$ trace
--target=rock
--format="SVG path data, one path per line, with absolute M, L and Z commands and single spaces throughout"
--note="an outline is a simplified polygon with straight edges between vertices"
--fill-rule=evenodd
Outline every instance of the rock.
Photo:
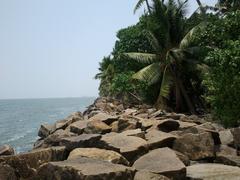
M 127 116 L 132 115 L 138 111 L 135 109 L 127 109 L 125 110 L 124 111 L 122 115 L 124 116 Z
M 237 150 L 233 148 L 226 145 L 218 145 L 220 146 L 216 146 L 215 151 L 216 149 L 216 155 L 227 155 L 236 156 L 237 154 Z
M 69 125 L 77 121 L 82 120 L 83 120 L 83 116 L 82 116 L 81 112 L 78 112 L 74 113 L 66 118 L 67 119 L 60 120 L 53 124 L 45 124 L 41 125 L 40 130 L 39 128 L 38 136 L 42 138 L 45 138 L 56 131 L 60 129 L 61 129 L 65 130 Z
M 107 150 L 95 148 L 79 148 L 72 150 L 68 158 L 68 160 L 71 159 L 75 159 L 80 157 L 84 157 L 96 159 L 106 161 L 117 164 L 122 164 L 128 166 L 129 164 L 129 163 L 123 156 L 118 153 L 114 151 Z
M 77 135 L 73 133 L 66 130 L 58 129 L 60 130 L 55 131 L 54 133 L 50 135 L 46 138 L 44 140 L 44 144 L 46 144 L 54 146 L 59 146 L 60 141 L 64 138 L 75 136 L 77 136 Z
M 157 126 L 159 130 L 166 132 L 175 131 L 173 130 L 178 130 L 178 129 L 180 125 L 178 121 L 171 119 L 164 119 L 166 120 L 161 120 L 158 124 Z
M 148 113 L 139 113 L 141 114 L 137 114 L 135 117 L 143 118 L 147 119 L 149 115 Z
M 0 156 L 13 155 L 14 155 L 14 149 L 8 145 L 2 145 L 4 146 L 0 146 Z
M 153 129 L 146 133 L 145 137 L 146 137 L 147 142 L 149 145 L 150 149 L 154 149 L 164 147 L 172 147 L 173 143 L 176 138 L 177 137 L 173 135 L 168 133 L 162 132 L 158 130 Z
M 133 165 L 137 170 L 143 170 L 148 171 L 152 173 L 160 174 L 174 179 L 185 179 L 186 175 L 186 169 L 184 164 L 179 160 L 174 151 L 168 148 L 160 148 L 162 149 L 158 149 L 151 151 L 147 154 L 139 158 Z
M 107 134 L 102 137 L 100 146 L 103 148 L 116 151 L 123 155 L 128 161 L 132 162 L 132 161 L 148 151 L 148 147 L 147 142 L 143 139 L 138 137 L 132 136 L 128 136 L 121 134 Z
M 75 136 L 76 137 L 63 138 L 60 143 L 61 146 L 65 146 L 67 149 L 68 150 L 70 151 L 76 148 L 85 147 L 92 147 L 96 146 L 101 138 L 101 135 L 97 134 L 81 134 L 83 135 Z
M 45 138 L 55 131 L 56 127 L 55 129 L 55 125 L 52 125 L 45 124 L 41 125 L 41 126 L 39 130 L 38 135 L 38 136 L 44 138 Z
M 138 116 L 139 123 L 141 123 L 141 128 L 144 132 L 145 131 L 150 128 L 155 124 L 157 123 L 157 120 L 153 119 L 149 119 L 139 118 Z
M 190 164 L 190 158 L 189 160 L 188 156 L 184 155 L 184 154 L 177 151 L 174 151 L 177 156 L 185 165 L 185 166 L 189 166 Z
M 236 167 L 223 165 L 219 164 L 194 164 L 196 165 L 188 166 L 187 169 L 187 177 L 191 179 L 197 179 L 202 180 L 200 179 L 213 180 L 223 180 L 227 179 L 232 180 L 239 180 L 240 174 L 240 168 Z
M 85 120 L 81 121 L 78 121 L 74 123 L 69 126 L 71 132 L 75 133 L 79 135 L 83 133 L 85 128 L 86 128 L 89 121 Z
M 94 120 L 96 121 L 89 121 L 87 124 L 87 126 L 84 130 L 85 133 L 90 134 L 105 134 L 111 132 L 112 128 L 105 123 L 99 120 Z
M 214 157 L 214 142 L 210 133 L 192 134 L 188 133 L 190 134 L 186 134 L 175 140 L 173 147 L 173 149 L 178 151 L 186 155 L 191 159 L 189 160 L 199 160 L 207 158 L 211 158 Z
M 4 156 L 0 157 L 0 163 L 4 163 L 9 165 L 10 166 L 15 169 L 16 173 L 21 177 L 23 178 L 27 178 L 31 177 L 35 175 L 35 169 L 36 169 L 41 165 L 47 162 L 54 161 L 61 161 L 66 159 L 67 155 L 65 147 L 53 147 L 51 148 L 35 150 L 27 153 L 25 153 L 12 156 Z
M 186 115 L 173 113 L 169 113 L 165 115 L 165 117 L 170 119 L 179 120 L 180 118 L 185 116 Z
M 218 147 L 216 153 L 216 157 L 215 162 L 217 163 L 226 164 L 224 165 L 239 166 L 240 168 L 240 156 L 237 156 L 237 152 L 236 149 L 234 149 L 225 145 L 222 145 Z
M 138 171 L 135 175 L 134 180 L 171 180 L 165 176 L 158 174 L 152 173 L 148 171 Z
M 135 129 L 133 130 L 127 130 L 121 133 L 122 134 L 128 136 L 134 136 L 139 137 L 145 139 L 145 132 L 144 132 L 140 129 Z
M 150 118 L 155 118 L 164 116 L 166 113 L 161 110 L 159 110 L 150 115 Z
M 195 123 L 188 122 L 178 121 L 180 125 L 179 128 L 179 130 L 182 130 L 187 129 L 198 125 Z
M 180 121 L 194 123 L 199 124 L 197 125 L 205 123 L 206 121 L 199 117 L 195 115 L 190 115 L 192 116 L 182 116 L 180 119 Z
M 18 178 L 16 174 L 14 169 L 10 166 L 6 164 L 0 164 L 0 180 L 18 180 Z
M 79 179 L 94 180 L 92 179 L 103 180 L 132 180 L 134 176 L 135 172 L 135 169 L 121 165 L 109 163 L 110 162 L 103 161 L 87 158 L 77 158 L 79 159 L 68 160 L 61 162 L 53 162 L 45 164 L 39 169 L 37 173 L 39 178 L 42 179 L 47 180 L 51 180 L 70 179 L 75 180 Z
M 114 125 L 112 125 L 113 131 L 116 132 L 122 132 L 128 130 L 136 129 L 141 127 L 141 124 L 135 119 L 131 117 L 121 117 L 118 121 L 114 122 Z
M 118 118 L 117 116 L 112 116 L 108 114 L 104 113 L 98 113 L 98 114 L 90 118 L 89 121 L 101 121 L 107 124 L 108 125 L 109 125 L 115 121 L 119 119 Z
M 231 130 L 227 129 L 229 130 L 224 130 L 219 132 L 219 136 L 220 138 L 221 144 L 226 145 L 233 145 L 234 144 L 234 140 Z
M 240 149 L 240 137 L 239 139 L 240 135 L 240 127 L 236 128 L 235 128 L 231 130 L 231 131 L 233 135 L 234 141 L 234 145 L 239 151 Z
M 190 133 L 195 134 L 199 134 L 207 132 L 211 134 L 214 141 L 214 144 L 217 145 L 221 144 L 221 139 L 220 141 L 219 133 L 217 131 L 203 128 L 200 126 L 196 126 L 183 130 L 181 134 L 183 134 L 181 135 Z
M 213 123 L 207 122 L 205 123 L 204 123 L 200 125 L 196 126 L 199 128 L 211 130 L 215 131 L 217 129 L 211 124 Z

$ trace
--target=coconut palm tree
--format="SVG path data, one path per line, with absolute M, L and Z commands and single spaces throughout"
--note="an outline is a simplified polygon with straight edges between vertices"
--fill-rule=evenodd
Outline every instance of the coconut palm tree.
M 174 91 L 176 103 L 176 110 L 179 110 L 184 102 L 186 103 L 188 108 L 191 113 L 195 113 L 195 108 L 184 84 L 191 84 L 190 79 L 183 79 L 184 73 L 188 69 L 184 69 L 186 63 L 187 64 L 196 65 L 196 60 L 193 59 L 195 54 L 199 52 L 199 48 L 190 46 L 193 35 L 201 26 L 194 27 L 190 32 L 186 33 L 184 31 L 184 20 L 185 10 L 184 8 L 187 1 L 183 2 L 178 1 L 177 3 L 173 0 L 169 0 L 167 4 L 159 0 L 153 0 L 152 11 L 150 18 L 151 22 L 157 22 L 156 27 L 158 28 L 152 28 L 148 33 L 149 40 L 155 52 L 154 54 L 146 53 L 124 53 L 128 58 L 133 59 L 141 63 L 147 63 L 148 65 L 135 74 L 133 78 L 147 82 L 150 85 L 157 83 L 161 83 L 159 92 L 159 96 L 156 102 L 156 107 L 166 109 L 166 101 L 170 99 L 170 94 Z

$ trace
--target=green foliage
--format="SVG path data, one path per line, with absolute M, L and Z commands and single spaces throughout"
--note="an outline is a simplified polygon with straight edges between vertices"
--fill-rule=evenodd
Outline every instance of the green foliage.
M 131 97 L 133 98 L 144 97 L 144 94 L 146 90 L 147 86 L 145 83 L 137 81 L 132 79 L 134 72 L 130 71 L 129 72 L 121 73 L 118 74 L 114 77 L 112 82 L 111 85 L 110 91 L 113 96 L 123 98 L 121 97 L 127 98 Z
M 195 66 L 192 65 L 197 63 L 197 59 L 195 56 L 200 52 L 198 47 L 191 47 L 191 42 L 196 32 L 202 25 L 197 26 L 187 33 L 185 31 L 185 8 L 184 10 L 185 3 L 178 2 L 178 3 L 172 0 L 165 3 L 155 0 L 151 7 L 151 13 L 148 17 L 147 25 L 148 33 L 146 34 L 152 47 L 155 52 L 153 53 L 125 53 L 125 55 L 139 63 L 145 63 L 145 66 L 132 77 L 152 85 L 156 83 L 160 84 L 159 89 L 158 97 L 156 97 L 156 106 L 160 108 L 168 107 L 164 104 L 168 98 L 170 106 L 176 110 L 183 110 L 184 104 L 186 103 L 190 112 L 194 113 L 195 111 L 189 95 L 186 91 L 194 92 L 192 87 L 195 86 L 191 84 L 193 78 L 197 84 L 201 84 L 200 78 L 194 78 L 193 77 Z M 192 66 L 187 66 L 184 64 L 191 64 Z M 186 88 L 186 84 L 191 85 Z M 174 99 L 176 103 L 171 101 Z M 193 72 L 191 74 L 189 70 Z M 178 107 L 174 107 L 175 104 Z
M 227 126 L 236 126 L 240 124 L 240 112 L 239 114 L 240 106 L 240 41 L 238 40 L 236 41 L 228 41 L 222 45 L 224 49 L 217 49 L 209 53 L 206 59 L 207 63 L 211 66 L 210 72 L 206 76 L 205 84 L 208 88 L 207 100 L 211 103 L 216 116 Z
M 239 44 L 240 36 L 240 11 L 236 11 L 234 12 L 228 13 L 224 16 L 219 18 L 219 17 L 214 16 L 210 19 L 205 28 L 198 32 L 195 38 L 195 43 L 205 48 L 205 52 L 200 57 L 208 66 L 208 72 L 205 76 L 204 84 L 206 88 L 206 93 L 205 98 L 210 104 L 214 114 L 216 118 L 220 120 L 227 126 L 232 126 L 239 125 L 240 93 L 239 88 L 240 80 L 240 48 Z

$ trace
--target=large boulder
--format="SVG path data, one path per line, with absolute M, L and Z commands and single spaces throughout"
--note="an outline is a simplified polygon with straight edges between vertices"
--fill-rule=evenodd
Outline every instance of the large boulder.
M 83 134 L 78 136 L 66 138 L 61 139 L 60 144 L 62 146 L 64 146 L 70 151 L 76 148 L 85 147 L 92 147 L 96 146 L 99 142 L 100 138 L 101 140 L 101 135 L 97 134 Z
M 152 173 L 148 171 L 138 171 L 135 175 L 134 180 L 171 180 L 165 176 L 158 174 Z
M 38 132 L 38 136 L 44 138 L 45 138 L 55 131 L 56 130 L 55 125 L 43 124 L 42 126 L 41 124 L 39 131 Z
M 0 180 L 18 180 L 18 178 L 16 174 L 15 169 L 10 166 L 6 164 L 0 164 Z
M 219 146 L 216 150 L 216 157 L 215 162 L 227 165 L 235 166 L 239 166 L 240 168 L 240 156 L 237 156 L 237 152 L 236 149 L 230 147 L 226 145 L 223 145 Z
M 190 159 L 188 158 L 189 157 L 184 154 L 180 152 L 176 151 L 174 151 L 177 156 L 185 165 L 185 166 L 189 166 L 191 163 Z
M 101 121 L 109 125 L 115 121 L 119 119 L 118 118 L 117 116 L 113 116 L 105 113 L 99 113 L 89 119 L 89 121 Z
M 67 153 L 65 147 L 53 147 L 51 148 L 35 150 L 27 153 L 24 153 L 12 156 L 4 156 L 0 157 L 0 163 L 4 163 L 9 165 L 10 166 L 15 169 L 16 173 L 21 177 L 23 178 L 27 178 L 31 177 L 35 175 L 35 169 L 36 169 L 41 165 L 47 162 L 54 161 L 61 161 L 66 159 L 67 157 Z
M 112 122 L 112 126 L 111 124 L 113 130 L 111 131 L 116 132 L 122 132 L 128 130 L 136 129 L 141 127 L 141 125 L 138 120 L 132 117 L 122 117 L 120 118 L 119 119 L 119 120 L 113 123 Z
M 85 128 L 86 128 L 89 121 L 85 120 L 81 121 L 78 121 L 71 124 L 69 126 L 70 131 L 79 135 L 83 133 Z
M 131 162 L 140 156 L 148 151 L 148 146 L 147 142 L 143 139 L 138 137 L 133 136 L 129 136 L 122 134 L 111 133 L 103 136 L 99 145 L 103 148 L 116 151 L 123 155 L 125 158 Z
M 139 123 L 141 123 L 141 128 L 144 132 L 145 131 L 150 128 L 155 124 L 157 123 L 157 120 L 155 119 L 151 119 L 137 118 L 139 119 Z
M 77 135 L 67 130 L 64 130 L 60 129 L 54 132 L 54 133 L 49 135 L 48 137 L 44 139 L 44 144 L 46 144 L 52 146 L 59 146 L 60 141 L 64 138 L 75 136 L 77 136 Z
M 84 130 L 85 133 L 90 134 L 105 134 L 111 132 L 112 128 L 105 123 L 99 120 L 93 120 L 95 121 L 90 121 L 87 123 L 87 127 Z
M 14 155 L 14 150 L 11 146 L 7 145 L 2 145 L 4 146 L 0 146 L 0 156 L 13 155 Z
M 160 120 L 157 126 L 159 130 L 166 132 L 175 131 L 173 130 L 178 130 L 178 129 L 180 125 L 178 121 L 171 119 L 167 119 L 163 120 Z
M 145 132 L 138 128 L 139 129 L 127 130 L 121 133 L 122 134 L 128 136 L 134 136 L 139 137 L 145 139 Z
M 69 155 L 68 160 L 71 159 L 75 159 L 80 157 L 84 157 L 96 159 L 106 161 L 117 164 L 129 165 L 129 163 L 123 156 L 118 153 L 114 151 L 102 149 L 94 148 L 76 148 L 78 149 L 74 149 Z
M 240 174 L 240 169 L 239 167 L 227 166 L 228 165 L 215 164 L 211 163 L 213 164 L 197 164 L 190 166 L 187 167 L 187 177 L 191 179 L 208 180 L 223 180 L 227 179 L 232 180 L 239 180 Z
M 52 124 L 45 124 L 41 125 L 38 133 L 38 136 L 42 138 L 45 138 L 56 131 L 60 129 L 61 129 L 65 130 L 69 125 L 77 121 L 83 120 L 83 116 L 82 116 L 81 112 L 76 112 L 69 116 L 65 119 L 61 120 L 58 120 L 56 123 Z
M 154 129 L 153 129 L 149 131 L 148 131 L 145 136 L 148 144 L 149 144 L 150 149 L 154 149 L 164 147 L 172 147 L 173 143 L 176 138 L 177 137 L 173 135 L 168 133 L 162 132 L 158 130 Z
M 221 141 L 221 144 L 226 145 L 233 145 L 234 143 L 234 138 L 232 133 L 230 129 L 226 129 L 228 130 L 224 130 L 219 132 L 219 136 Z
M 97 160 L 96 159 L 84 158 L 79 158 L 77 159 L 68 160 L 61 162 L 53 162 L 45 164 L 38 169 L 37 175 L 40 179 L 49 180 L 66 180 L 64 179 L 75 180 L 79 179 L 88 180 L 92 180 L 96 179 L 101 180 L 130 180 L 134 179 L 135 169 L 121 165 L 109 163 L 109 162 Z
M 164 175 L 170 178 L 177 179 L 185 179 L 186 175 L 186 170 L 185 165 L 181 162 L 177 156 L 174 151 L 168 148 L 160 148 L 162 149 L 158 149 L 151 151 L 147 154 L 139 158 L 133 165 L 137 170 L 142 170 L 147 171 L 158 174 Z
M 221 144 L 221 142 L 218 131 L 210 129 L 204 128 L 204 126 L 199 125 L 197 126 L 192 127 L 182 130 L 180 134 L 181 134 L 181 135 L 190 133 L 194 134 L 198 134 L 205 133 L 207 132 L 211 134 L 214 141 L 214 144 L 217 145 Z
M 207 158 L 213 158 L 214 156 L 214 142 L 212 137 L 211 134 L 206 132 L 206 133 L 197 134 L 193 134 L 189 133 L 182 136 L 175 140 L 173 147 L 173 149 L 174 149 L 186 155 L 192 160 L 199 160 Z

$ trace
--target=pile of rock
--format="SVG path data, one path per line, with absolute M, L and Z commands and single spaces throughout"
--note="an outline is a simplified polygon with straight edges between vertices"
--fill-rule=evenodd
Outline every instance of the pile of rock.
M 79 112 L 75 113 L 64 120 L 58 121 L 52 125 L 41 125 L 39 132 L 40 139 L 34 145 L 33 150 L 27 153 L 14 155 L 12 149 L 7 146 L 0 148 L 0 174 L 1 180 L 9 179 L 13 180 L 18 179 L 68 180 L 83 179 L 93 180 L 97 179 L 122 180 L 175 179 L 239 179 L 240 175 L 240 158 L 239 154 L 240 140 L 240 128 L 226 129 L 214 123 L 207 122 L 202 118 L 195 116 L 188 116 L 183 114 L 167 113 L 146 105 L 131 106 L 127 106 L 118 101 L 105 98 L 98 98 L 83 114 Z

